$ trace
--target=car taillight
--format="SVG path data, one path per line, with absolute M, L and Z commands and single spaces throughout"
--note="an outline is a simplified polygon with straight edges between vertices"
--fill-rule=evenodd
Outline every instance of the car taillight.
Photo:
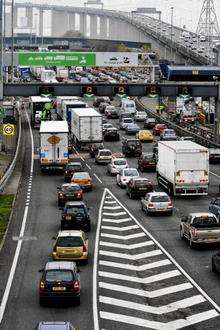
M 204 178 L 202 179 L 200 179 L 201 184 L 202 183 L 204 183 L 208 182 L 208 179 Z
M 63 193 L 59 193 L 59 197 L 64 197 L 64 194 Z
M 172 203 L 170 202 L 168 202 L 168 206 L 169 208 L 173 207 Z
M 86 245 L 83 245 L 83 252 L 87 252 L 87 250 Z
M 68 171 L 65 171 L 65 174 L 68 174 Z
M 73 287 L 75 291 L 79 291 L 80 289 L 80 285 L 79 281 L 75 281 Z
M 80 192 L 76 194 L 78 195 L 77 196 L 79 197 L 83 194 Z
M 45 286 L 44 282 L 42 281 L 41 280 L 39 287 L 40 290 L 44 290 Z
M 154 204 L 153 203 L 149 203 L 148 206 L 149 208 L 153 208 L 154 206 Z
M 184 183 L 186 181 L 183 179 L 177 179 L 176 182 L 179 183 Z

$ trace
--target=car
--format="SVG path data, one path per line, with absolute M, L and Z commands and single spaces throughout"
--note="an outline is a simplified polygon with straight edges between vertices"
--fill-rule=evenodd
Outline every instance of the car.
M 152 129 L 154 128 L 156 124 L 156 120 L 155 118 L 147 117 L 144 122 L 144 128 Z
M 93 184 L 92 179 L 88 172 L 78 172 L 74 173 L 71 179 L 71 183 L 75 183 L 79 185 L 83 190 L 92 190 L 93 188 Z
M 76 172 L 80 172 L 84 171 L 83 166 L 81 163 L 82 162 L 71 162 L 67 164 L 65 168 L 64 175 L 64 181 L 67 182 L 71 182 L 71 178 L 74 173 Z
M 155 157 L 153 153 L 142 153 L 142 154 L 138 160 L 138 170 L 139 168 L 141 172 L 144 172 L 146 170 L 151 170 L 155 171 L 156 170 L 156 166 L 157 162 Z
M 153 134 L 157 136 L 158 135 L 159 135 L 164 131 L 162 130 L 167 129 L 167 125 L 165 124 L 156 124 L 153 129 Z
M 180 139 L 178 140 L 183 141 L 190 141 L 194 142 L 194 138 L 191 136 L 183 136 L 178 138 Z
M 109 97 L 95 97 L 94 101 L 93 102 L 93 106 L 95 107 L 99 107 L 100 103 L 105 103 L 103 102 L 110 104 L 110 100 Z
M 103 123 L 102 129 L 103 133 L 104 133 L 106 129 L 111 128 L 113 128 L 113 125 L 110 123 L 105 123 L 104 125 Z
M 76 330 L 72 324 L 70 322 L 66 321 L 67 322 L 63 321 L 46 322 L 42 321 L 44 322 L 39 322 L 36 327 L 35 330 Z
M 143 197 L 148 193 L 153 191 L 153 186 L 151 182 L 151 181 L 146 178 L 136 177 L 132 178 L 131 178 L 127 184 L 126 189 L 127 194 L 130 198 L 131 199 L 135 197 Z
M 103 150 L 104 148 L 104 144 L 102 143 L 93 143 L 95 144 L 91 144 L 89 148 L 89 150 L 91 158 L 94 158 L 96 154 L 97 154 L 99 150 Z
M 103 103 L 100 103 L 99 108 L 99 112 L 101 113 L 105 113 L 105 110 L 108 105 L 109 107 L 109 103 L 105 102 L 101 102 Z
M 62 187 L 57 187 L 58 192 L 57 196 L 58 202 L 58 206 L 64 206 L 67 201 L 78 200 L 82 200 L 83 198 L 83 193 L 82 189 L 78 184 L 70 183 L 66 183 L 62 185 L 60 186 Z
M 127 112 L 123 112 L 119 114 L 119 125 L 120 123 L 121 122 L 123 118 L 133 118 L 133 115 L 131 113 Z
M 110 119 L 111 118 L 116 118 L 120 117 L 118 115 L 118 113 L 115 107 L 110 105 L 108 105 L 107 107 L 106 105 L 105 113 L 106 117 Z
M 99 150 L 97 155 L 95 157 L 95 163 L 98 164 L 108 164 L 111 160 L 112 156 L 112 152 L 108 149 L 101 149 L 103 150 Z
M 116 177 L 116 182 L 121 188 L 125 188 L 127 184 L 132 177 L 139 177 L 139 174 L 136 168 L 127 168 L 119 170 L 119 172 Z
M 141 206 L 142 210 L 148 214 L 158 214 L 165 213 L 169 215 L 172 215 L 173 211 L 173 205 L 169 196 L 164 192 L 149 192 L 145 197 L 141 199 Z
M 88 238 L 84 232 L 80 230 L 62 230 L 64 231 L 59 231 L 54 245 L 53 248 L 52 256 L 53 260 L 61 260 L 78 261 L 82 261 L 85 263 L 89 262 L 88 261 Z
M 209 211 L 216 215 L 216 217 L 220 219 L 220 197 L 217 198 L 212 201 L 211 202 L 209 206 Z
M 104 132 L 103 137 L 105 141 L 119 141 L 120 139 L 120 135 L 117 128 L 107 128 Z
M 220 250 L 219 252 L 213 255 L 212 258 L 212 271 L 215 272 L 220 272 Z
M 164 129 L 162 133 L 160 135 L 160 140 L 163 141 L 175 141 L 177 140 L 177 136 L 174 130 L 172 129 Z
M 66 203 L 61 215 L 61 230 L 69 229 L 78 230 L 82 230 L 86 232 L 91 230 L 90 217 L 88 211 L 89 210 L 84 202 L 75 201 L 71 201 Z
M 220 148 L 209 148 L 209 163 L 212 164 L 220 164 Z
M 126 126 L 130 124 L 133 124 L 134 123 L 132 118 L 124 117 L 126 118 L 122 118 L 119 122 L 119 125 L 120 129 L 125 130 Z
M 126 159 L 124 158 L 112 158 L 111 162 L 107 165 L 107 173 L 111 175 L 117 175 L 121 169 L 127 168 L 129 167 Z
M 136 156 L 140 157 L 140 156 L 142 152 L 142 147 L 141 142 L 137 139 L 123 139 L 122 144 L 122 153 L 126 156 Z
M 46 302 L 52 300 L 58 299 L 59 300 L 63 299 L 71 301 L 75 301 L 78 306 L 80 303 L 80 277 L 78 272 L 78 268 L 75 262 L 69 261 L 51 261 L 46 263 L 45 267 L 42 271 L 42 274 L 39 285 L 39 302 L 41 306 Z
M 147 117 L 147 115 L 145 111 L 136 111 L 136 112 L 134 116 L 134 120 L 137 121 L 145 121 Z
M 140 127 L 136 124 L 134 123 L 130 123 L 132 124 L 128 124 L 125 128 L 126 134 L 131 135 L 133 135 L 140 131 Z
M 136 138 L 140 140 L 142 142 L 153 142 L 154 138 L 153 134 L 149 131 L 147 130 L 141 130 L 136 134 Z

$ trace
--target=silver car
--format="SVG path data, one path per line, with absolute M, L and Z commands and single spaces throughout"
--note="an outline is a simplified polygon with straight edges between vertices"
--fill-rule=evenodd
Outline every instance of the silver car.
M 107 173 L 111 175 L 115 175 L 118 174 L 121 169 L 123 169 L 128 168 L 128 164 L 126 159 L 124 158 L 113 158 L 109 164 L 107 166 Z
M 121 188 L 125 188 L 132 177 L 139 177 L 139 174 L 136 168 L 128 168 L 124 169 L 121 169 L 117 175 L 116 180 L 117 186 L 118 184 Z
M 145 197 L 141 199 L 141 206 L 142 210 L 148 214 L 165 213 L 172 215 L 173 211 L 173 205 L 169 196 L 164 192 L 150 192 L 152 193 L 148 193 Z

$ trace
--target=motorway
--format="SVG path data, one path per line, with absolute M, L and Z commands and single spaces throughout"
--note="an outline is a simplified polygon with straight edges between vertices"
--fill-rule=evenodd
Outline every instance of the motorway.
M 13 215 L 6 240 L 0 255 L 0 293 L 2 302 L 0 308 L 0 329 L 7 330 L 33 329 L 39 321 L 70 320 L 77 329 L 84 330 L 97 329 L 177 329 L 185 327 L 189 329 L 220 329 L 220 319 L 218 315 L 220 308 L 219 276 L 211 272 L 211 257 L 218 249 L 214 247 L 190 250 L 188 243 L 179 238 L 179 228 L 180 216 L 189 212 L 207 211 L 211 199 L 218 194 L 218 185 L 220 181 L 219 165 L 211 165 L 210 187 L 209 196 L 198 198 L 178 198 L 173 201 L 175 208 L 173 216 L 146 216 L 141 209 L 140 200 L 130 200 L 123 189 L 116 186 L 115 178 L 106 174 L 106 167 L 95 163 L 87 154 L 80 154 L 93 178 L 95 190 L 84 194 L 86 204 L 90 207 L 92 229 L 89 235 L 90 259 L 88 265 L 80 267 L 80 272 L 82 288 L 81 305 L 77 307 L 73 306 L 60 306 L 40 307 L 38 300 L 38 285 L 40 277 L 39 271 L 51 257 L 53 242 L 52 238 L 56 235 L 60 227 L 60 213 L 56 201 L 56 189 L 63 181 L 63 175 L 41 175 L 37 157 L 39 142 L 39 133 L 35 130 L 33 134 L 34 150 L 32 150 L 32 135 L 27 116 L 24 112 L 22 118 L 23 139 L 20 153 L 23 160 L 22 178 Z M 105 146 L 115 152 L 121 152 L 121 142 L 105 142 Z M 143 174 L 155 184 L 155 190 L 159 190 L 157 186 L 155 173 L 145 173 Z M 128 158 L 129 165 L 137 168 L 137 158 Z M 145 143 L 142 151 L 152 151 L 152 143 Z M 110 120 L 113 124 L 117 127 L 117 120 Z M 19 256 L 14 252 L 21 248 Z M 27 225 L 24 231 L 25 220 Z M 16 241 L 16 236 L 21 238 Z

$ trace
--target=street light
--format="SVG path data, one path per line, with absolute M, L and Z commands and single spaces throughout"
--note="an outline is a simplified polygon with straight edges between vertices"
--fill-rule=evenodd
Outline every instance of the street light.
M 169 8 L 171 9 L 171 30 L 170 28 L 171 34 L 171 39 L 170 37 L 171 41 L 171 61 L 173 58 L 173 15 L 174 7 Z
M 14 78 L 14 0 L 12 0 L 11 5 L 11 82 L 13 82 Z
M 35 44 L 37 44 L 37 15 L 39 14 L 35 13 L 34 15 L 35 19 L 34 19 L 35 33 Z

